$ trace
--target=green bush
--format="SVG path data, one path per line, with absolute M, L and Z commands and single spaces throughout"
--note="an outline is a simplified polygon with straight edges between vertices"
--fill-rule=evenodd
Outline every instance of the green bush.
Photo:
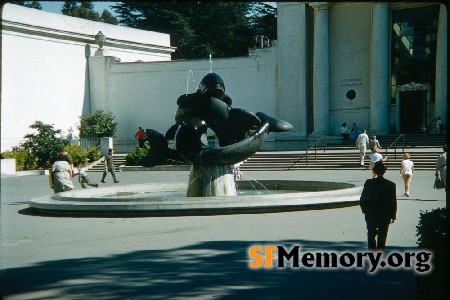
M 15 158 L 16 162 L 16 171 L 34 170 L 37 166 L 37 162 L 36 159 L 25 150 L 21 149 L 18 149 L 17 147 L 9 151 L 3 152 L 2 155 L 3 158 Z
M 15 148 L 28 152 L 35 159 L 37 164 L 34 169 L 48 169 L 56 158 L 59 150 L 62 147 L 68 145 L 69 141 L 61 136 L 62 131 L 59 129 L 54 129 L 53 124 L 45 124 L 41 121 L 37 121 L 28 127 L 35 130 L 38 132 L 25 135 L 24 137 L 26 141 Z
M 138 165 L 142 165 L 145 159 L 148 155 L 149 154 L 150 146 L 146 143 L 142 149 L 138 145 L 134 150 L 127 154 L 126 159 L 126 164 L 135 166 Z
M 100 159 L 101 157 L 101 152 L 99 148 L 98 147 L 90 146 L 87 150 L 87 154 L 86 156 L 89 161 L 96 161 Z
M 110 137 L 114 137 L 117 129 L 118 122 L 115 121 L 115 116 L 110 112 L 106 112 L 101 109 L 96 109 L 94 114 L 88 114 L 80 117 L 80 124 L 77 128 L 79 129 L 80 134 L 80 138 L 93 138 Z
M 85 155 L 87 152 L 85 148 L 84 150 L 84 147 L 74 144 L 72 144 L 70 145 L 65 147 L 66 150 L 68 154 L 70 154 L 72 157 L 74 166 L 76 166 L 80 164 L 86 165 L 87 163 L 87 156 Z
M 417 275 L 416 286 L 418 299 L 445 299 L 445 289 L 447 285 L 446 278 L 446 240 L 447 236 L 446 227 L 446 218 L 447 212 L 446 208 L 439 208 L 431 211 L 421 212 L 418 226 L 416 227 L 418 240 L 417 243 L 420 249 L 424 249 L 431 250 L 433 253 L 432 260 L 433 270 L 426 275 Z

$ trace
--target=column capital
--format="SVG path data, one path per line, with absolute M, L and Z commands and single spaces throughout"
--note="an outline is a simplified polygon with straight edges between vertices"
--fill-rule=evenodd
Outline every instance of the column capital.
M 331 3 L 329 2 L 310 2 L 308 3 L 313 9 L 314 7 L 314 11 L 321 10 L 328 10 L 331 5 Z

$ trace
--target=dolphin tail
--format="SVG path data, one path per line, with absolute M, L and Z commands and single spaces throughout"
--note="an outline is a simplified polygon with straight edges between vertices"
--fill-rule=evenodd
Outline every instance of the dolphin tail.
M 276 119 L 266 114 L 261 112 L 257 112 L 256 114 L 259 118 L 263 124 L 265 123 L 269 124 L 269 132 L 284 132 L 293 129 L 293 127 L 289 122 L 282 120 Z

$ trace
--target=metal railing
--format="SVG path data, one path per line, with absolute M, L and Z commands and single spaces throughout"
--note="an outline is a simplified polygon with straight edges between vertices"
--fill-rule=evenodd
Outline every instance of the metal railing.
M 442 126 L 441 124 L 443 123 L 439 123 L 437 122 L 441 120 L 441 117 L 435 117 L 426 127 L 422 129 L 424 133 L 424 141 L 427 141 L 427 136 L 429 133 L 430 135 L 433 130 L 435 133 L 436 134 L 440 133 L 444 130 L 440 127 Z M 435 126 L 432 126 L 433 125 Z
M 394 150 L 394 159 L 396 159 L 397 149 L 397 143 L 399 139 L 402 139 L 402 152 L 404 152 L 405 145 L 404 138 L 404 134 L 400 134 L 385 150 L 386 155 L 388 154 L 388 150 L 392 148 L 393 146 Z
M 325 142 L 326 136 L 322 136 L 321 138 L 317 140 L 314 144 L 307 148 L 304 155 L 300 156 L 291 166 L 286 169 L 289 170 L 302 160 L 305 156 L 306 160 L 306 168 L 309 168 L 309 166 L 308 151 L 310 151 L 313 147 L 314 149 L 314 155 L 315 159 L 313 160 L 317 161 L 317 147 L 318 143 L 322 141 L 322 143 L 324 154 L 326 150 L 326 146 Z
M 100 146 L 101 140 L 102 139 L 96 138 L 89 139 L 85 138 L 80 138 L 82 139 L 73 139 L 71 140 L 71 144 L 75 144 L 81 146 L 86 150 L 91 147 L 96 147 Z

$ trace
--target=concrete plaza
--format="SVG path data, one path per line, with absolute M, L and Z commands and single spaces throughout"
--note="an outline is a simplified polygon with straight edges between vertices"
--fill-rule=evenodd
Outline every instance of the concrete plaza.
M 345 269 L 325 270 L 317 268 L 249 269 L 248 249 L 254 245 L 269 245 L 300 246 L 300 252 L 366 251 L 366 233 L 364 217 L 359 206 L 345 208 L 279 213 L 208 216 L 118 218 L 82 218 L 35 215 L 26 202 L 32 198 L 51 194 L 47 176 L 1 177 L 1 292 L 3 299 L 260 299 L 415 299 L 415 269 L 382 269 L 374 274 L 362 269 Z M 388 170 L 385 177 L 397 183 L 398 207 L 397 221 L 389 228 L 387 252 L 417 250 L 416 226 L 419 220 L 420 212 L 446 206 L 444 191 L 433 190 L 434 171 L 416 171 L 413 178 L 410 198 L 403 196 L 403 183 L 396 168 Z M 245 179 L 311 180 L 345 182 L 361 185 L 372 175 L 369 170 L 358 169 L 345 171 L 333 170 L 325 171 L 245 172 Z M 144 172 L 135 171 L 117 173 L 120 184 L 130 184 L 152 182 L 187 182 L 188 171 L 156 171 Z M 91 178 L 98 183 L 102 174 L 93 173 Z M 113 186 L 111 177 L 107 177 L 107 183 L 100 186 Z M 75 178 L 74 183 L 77 189 L 81 187 Z

